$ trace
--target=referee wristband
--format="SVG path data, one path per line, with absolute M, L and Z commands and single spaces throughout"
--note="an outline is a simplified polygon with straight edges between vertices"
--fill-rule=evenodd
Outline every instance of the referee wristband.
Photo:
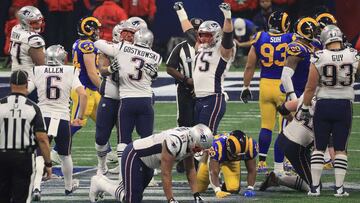
M 43 164 L 47 167 L 52 167 L 52 162 L 48 162 L 50 163 L 46 162 Z

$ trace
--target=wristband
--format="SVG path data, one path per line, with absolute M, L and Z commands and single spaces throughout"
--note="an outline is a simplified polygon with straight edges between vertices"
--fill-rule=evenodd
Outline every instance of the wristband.
M 301 108 L 304 110 L 308 110 L 309 108 L 309 106 L 308 106 L 304 104 L 303 104 Z
M 248 186 L 247 189 L 250 190 L 254 190 L 254 187 L 252 186 Z
M 47 167 L 52 167 L 52 162 L 46 162 L 43 164 Z

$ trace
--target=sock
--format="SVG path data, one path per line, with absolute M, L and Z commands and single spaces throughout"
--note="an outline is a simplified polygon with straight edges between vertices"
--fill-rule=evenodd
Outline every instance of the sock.
M 274 146 L 274 161 L 278 163 L 283 163 L 284 159 L 285 156 L 283 151 L 282 151 L 278 142 L 278 140 L 279 136 L 278 136 L 275 141 Z
M 61 163 L 61 169 L 64 176 L 65 191 L 66 190 L 71 191 L 72 189 L 72 182 L 73 168 L 73 164 L 71 155 L 66 156 L 60 155 L 59 155 L 62 162 Z
M 122 154 L 127 145 L 128 144 L 123 143 L 119 143 L 117 146 L 117 153 L 118 157 L 119 171 L 120 169 L 119 174 L 119 179 L 121 182 L 122 178 L 122 164 L 121 162 Z
M 343 186 L 344 180 L 347 170 L 347 155 L 343 154 L 336 154 L 335 157 L 334 165 L 335 183 L 336 187 L 338 188 L 342 186 Z
M 100 191 L 103 191 L 108 193 L 112 195 L 116 200 L 121 201 L 123 201 L 122 200 L 124 196 L 124 186 L 122 181 L 121 180 L 120 184 L 113 184 L 115 183 L 106 177 L 107 176 L 100 175 L 100 177 L 96 180 L 98 181 L 96 185 L 99 187 Z
M 107 142 L 107 151 L 106 152 L 108 153 L 112 151 L 110 142 Z
M 262 161 L 266 161 L 266 157 L 271 143 L 272 137 L 272 131 L 265 128 L 261 128 L 259 135 L 259 160 Z
M 284 171 L 283 162 L 280 163 L 274 162 L 274 171 L 275 173 L 279 172 L 283 172 Z
M 312 153 L 311 160 L 311 164 L 312 182 L 313 186 L 317 186 L 320 184 L 320 180 L 323 168 L 324 162 L 324 152 L 316 150 Z
M 303 191 L 309 191 L 309 187 L 304 180 L 303 180 L 298 176 L 288 176 L 287 175 L 279 177 L 279 182 L 278 180 L 279 185 L 285 186 L 296 190 Z
M 98 163 L 98 167 L 101 168 L 105 168 L 106 166 L 106 159 L 107 153 L 109 146 L 109 144 L 108 143 L 104 145 L 99 145 L 95 143 L 95 148 L 97 152 Z
M 72 126 L 70 127 L 71 129 L 71 134 L 73 137 L 75 133 L 83 127 L 81 126 Z
M 39 189 L 41 192 L 41 183 L 44 171 L 44 160 L 42 156 L 37 156 L 35 162 L 36 164 L 34 181 L 34 185 L 33 189 Z

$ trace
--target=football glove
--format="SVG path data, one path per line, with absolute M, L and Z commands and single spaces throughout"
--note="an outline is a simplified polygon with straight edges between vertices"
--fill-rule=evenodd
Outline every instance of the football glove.
M 170 203 L 180 203 L 178 201 L 173 198 L 172 198 L 167 202 Z
M 111 62 L 111 64 L 108 68 L 108 72 L 111 73 L 113 73 L 119 70 L 120 68 L 120 66 L 116 58 L 114 58 Z
M 143 70 L 153 79 L 155 79 L 157 77 L 158 65 L 156 64 L 145 63 L 143 67 Z
M 254 192 L 254 187 L 250 186 L 249 185 L 244 193 L 244 197 L 250 198 L 248 197 L 254 197 L 256 194 L 255 190 Z
M 224 198 L 230 195 L 231 195 L 231 193 L 223 191 L 219 190 L 221 191 L 217 191 L 216 193 L 216 197 L 219 198 Z
M 252 94 L 249 88 L 250 87 L 244 87 L 241 93 L 240 97 L 241 101 L 245 102 L 243 103 L 248 103 L 248 100 L 252 99 Z
M 173 7 L 175 11 L 178 11 L 184 9 L 183 2 L 175 2 Z
M 175 2 L 175 3 L 173 7 L 177 14 L 180 21 L 181 22 L 187 20 L 188 18 L 187 14 L 185 10 L 182 2 Z
M 204 201 L 202 197 L 201 197 L 199 192 L 197 192 L 193 194 L 194 199 L 194 203 L 203 203 Z
M 231 19 L 231 7 L 229 3 L 221 3 L 219 6 L 220 10 L 223 12 L 225 19 Z
M 302 105 L 300 109 L 300 111 L 301 111 L 298 119 L 300 120 L 309 121 L 311 117 L 311 115 L 309 111 L 309 106 Z

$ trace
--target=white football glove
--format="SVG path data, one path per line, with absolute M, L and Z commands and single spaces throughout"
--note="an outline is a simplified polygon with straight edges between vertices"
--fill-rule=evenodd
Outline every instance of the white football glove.
M 156 64 L 145 63 L 142 69 L 153 79 L 155 79 L 157 76 L 158 69 L 158 65 Z
M 225 19 L 231 19 L 231 7 L 229 3 L 221 3 L 219 6 L 220 10 L 223 12 Z
M 180 21 L 180 22 L 188 19 L 188 17 L 183 5 L 183 2 L 175 2 L 174 6 L 173 7 L 177 14 Z
M 120 66 L 116 58 L 115 58 L 111 60 L 111 63 L 109 67 L 108 66 L 108 71 L 109 73 L 113 73 L 119 70 L 120 68 Z

